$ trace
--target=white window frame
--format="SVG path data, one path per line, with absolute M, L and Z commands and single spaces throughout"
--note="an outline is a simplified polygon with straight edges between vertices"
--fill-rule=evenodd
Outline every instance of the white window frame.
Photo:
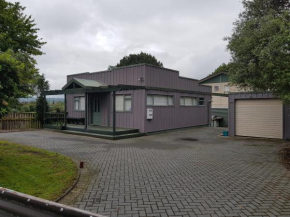
M 164 107 L 169 106 L 174 106 L 174 96 L 172 95 L 168 95 L 152 94 L 147 94 L 146 101 L 146 105 L 149 106 L 160 106 Z M 157 96 L 162 97 L 167 97 L 167 105 L 155 105 L 155 99 L 153 99 Z M 148 98 L 152 98 L 152 104 L 148 104 Z M 171 99 L 173 100 L 170 100 Z
M 180 96 L 180 106 L 190 107 L 191 106 L 198 106 L 198 99 L 197 97 L 185 96 Z M 186 99 L 191 99 L 191 104 L 186 104 Z
M 230 89 L 229 85 L 225 85 L 224 88 L 224 93 L 227 93 L 225 94 L 229 93 L 229 89 Z
M 118 94 L 117 93 L 116 98 L 118 97 L 122 97 L 123 98 L 122 109 L 117 109 L 117 107 L 116 108 L 116 112 L 131 112 L 132 110 L 132 98 L 131 94 Z M 126 110 L 126 102 L 127 102 L 130 101 L 130 109 Z M 114 105 L 116 106 L 118 105 Z
M 74 111 L 85 111 L 85 102 L 86 104 L 85 100 L 85 96 L 75 96 L 74 98 L 73 105 Z M 79 98 L 83 98 L 84 105 L 82 106 L 84 106 L 82 110 L 81 107 L 81 99 Z M 76 108 L 75 103 L 77 100 L 78 102 L 78 108 Z

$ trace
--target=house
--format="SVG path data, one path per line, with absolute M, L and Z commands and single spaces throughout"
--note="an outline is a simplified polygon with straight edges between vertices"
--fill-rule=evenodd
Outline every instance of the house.
M 205 85 L 212 87 L 212 93 L 215 94 L 227 94 L 230 92 L 239 92 L 240 90 L 238 87 L 229 85 L 229 79 L 228 75 L 224 72 L 220 72 L 220 73 L 215 74 L 204 78 L 199 81 L 200 84 Z M 212 98 L 212 115 L 222 117 L 223 119 L 220 126 L 227 127 L 228 125 L 228 97 L 223 96 L 213 95 Z
M 283 105 L 282 101 L 280 100 L 272 94 L 267 92 L 261 93 L 246 92 L 244 93 L 233 93 L 229 95 L 229 136 L 263 137 L 261 138 L 290 139 L 290 105 Z
M 238 87 L 229 85 L 229 77 L 225 72 L 222 72 L 212 75 L 200 80 L 199 83 L 203 85 L 211 86 L 212 88 L 212 92 L 215 93 L 227 94 L 230 92 L 240 92 L 240 90 Z M 228 97 L 214 96 L 212 98 L 212 108 L 228 108 Z
M 166 130 L 196 126 L 210 125 L 211 109 L 211 87 L 199 84 L 198 80 L 183 77 L 179 76 L 179 72 L 175 70 L 153 66 L 146 64 L 140 64 L 124 67 L 111 67 L 105 71 L 67 75 L 67 83 L 61 90 L 47 91 L 46 95 L 64 94 L 66 101 L 66 110 L 65 125 L 64 129 L 75 130 L 80 129 L 92 133 L 98 133 L 106 131 L 108 134 L 117 135 L 127 132 L 128 133 L 138 132 L 139 133 L 147 133 Z M 47 121 L 49 117 L 47 115 L 45 119 Z M 52 125 L 46 121 L 47 125 Z

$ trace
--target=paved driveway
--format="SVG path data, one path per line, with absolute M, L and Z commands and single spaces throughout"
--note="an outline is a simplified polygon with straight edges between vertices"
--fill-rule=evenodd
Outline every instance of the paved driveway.
M 63 134 L 47 131 L 38 131 L 7 133 L 0 134 L 0 138 L 49 150 L 64 154 L 78 160 L 84 160 L 92 173 L 92 178 L 84 193 L 80 194 L 75 205 L 80 208 L 110 216 L 211 216 L 290 216 L 290 173 L 279 162 L 278 150 L 285 145 L 280 141 L 276 141 L 220 138 L 216 136 L 224 129 L 208 128 L 198 128 L 187 130 L 118 141 L 111 141 Z M 199 141 L 185 141 L 184 138 L 193 138 Z

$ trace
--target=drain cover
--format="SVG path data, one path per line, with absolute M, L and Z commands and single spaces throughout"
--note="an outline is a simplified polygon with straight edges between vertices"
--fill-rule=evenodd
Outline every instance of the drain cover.
M 193 138 L 183 138 L 180 140 L 189 141 L 199 141 L 197 139 Z

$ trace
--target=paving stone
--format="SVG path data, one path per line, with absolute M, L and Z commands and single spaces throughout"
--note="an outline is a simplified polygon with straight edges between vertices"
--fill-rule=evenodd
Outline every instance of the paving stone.
M 114 141 L 57 133 L 45 130 L 7 133 L 0 133 L 0 139 L 6 140 L 52 151 L 71 157 L 76 161 L 84 160 L 86 169 L 90 172 L 89 180 L 82 182 L 81 190 L 70 202 L 70 198 L 65 198 L 64 203 L 83 209 L 109 216 L 124 216 L 128 217 L 147 216 L 178 216 L 223 217 L 227 216 L 256 217 L 260 216 L 275 217 L 290 216 L 290 173 L 279 161 L 279 151 L 287 142 L 276 140 L 237 138 L 222 138 L 217 136 L 225 129 L 221 128 L 196 128 L 180 131 L 153 135 L 145 137 Z M 192 142 L 181 140 L 190 137 L 199 140 Z

